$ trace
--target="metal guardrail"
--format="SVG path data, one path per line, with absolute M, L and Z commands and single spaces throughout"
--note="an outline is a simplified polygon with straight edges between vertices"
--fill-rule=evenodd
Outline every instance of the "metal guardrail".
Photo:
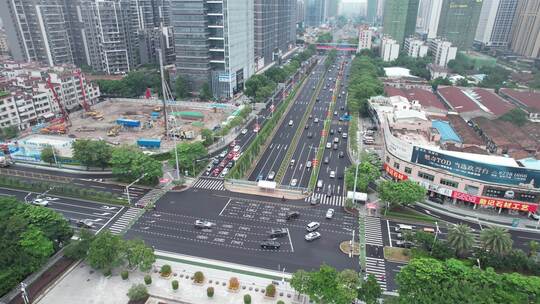
M 24 177 L 42 180 L 63 182 L 68 183 L 73 182 L 73 178 L 55 175 L 52 175 L 40 173 L 29 171 L 24 171 L 12 169 L 4 168 L 0 168 L 0 174 L 3 176 L 11 176 Z

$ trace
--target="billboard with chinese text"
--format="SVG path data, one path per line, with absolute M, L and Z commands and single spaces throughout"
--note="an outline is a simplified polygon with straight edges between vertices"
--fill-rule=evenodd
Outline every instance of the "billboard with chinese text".
M 517 167 L 512 167 L 489 164 L 459 158 L 431 150 L 415 146 L 412 155 L 411 162 L 426 166 L 445 170 L 454 174 L 463 176 L 490 183 L 513 185 L 532 185 L 536 188 L 540 188 L 540 171 Z

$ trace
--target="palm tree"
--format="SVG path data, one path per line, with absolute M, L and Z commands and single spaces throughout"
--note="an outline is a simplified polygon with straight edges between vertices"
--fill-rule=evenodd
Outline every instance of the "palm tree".
M 463 224 L 459 224 L 450 229 L 448 233 L 448 242 L 450 246 L 454 248 L 456 252 L 459 257 L 463 257 L 472 248 L 474 244 L 474 240 L 471 228 L 467 225 Z
M 499 255 L 503 255 L 509 252 L 512 248 L 513 242 L 509 233 L 508 234 L 508 230 L 500 227 L 492 227 L 483 230 L 480 235 L 481 242 L 484 249 L 492 253 Z
M 529 257 L 536 257 L 539 249 L 540 249 L 540 243 L 536 241 L 533 240 L 528 243 L 529 249 Z

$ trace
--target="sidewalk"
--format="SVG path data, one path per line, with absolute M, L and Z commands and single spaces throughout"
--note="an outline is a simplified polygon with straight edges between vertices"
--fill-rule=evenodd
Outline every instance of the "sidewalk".
M 521 230 L 540 233 L 540 224 L 538 230 L 534 228 L 539 222 L 522 216 L 513 216 L 502 214 L 498 214 L 497 211 L 491 210 L 483 210 L 479 208 L 475 210 L 465 206 L 455 205 L 451 203 L 446 203 L 442 205 L 426 200 L 426 201 L 417 204 L 423 208 L 442 213 L 448 216 L 472 222 L 479 222 L 486 225 L 494 225 L 503 226 L 506 228 L 513 230 Z M 519 223 L 517 227 L 512 227 L 514 219 L 519 219 Z
M 227 303 L 243 303 L 244 294 L 250 294 L 252 298 L 252 303 L 275 303 L 280 300 L 290 304 L 303 302 L 298 300 L 295 292 L 288 283 L 279 279 L 280 272 L 194 257 L 161 252 L 156 252 L 158 258 L 151 272 L 152 282 L 147 288 L 151 296 L 147 303 L 188 303 L 192 304 Z M 81 263 L 57 282 L 53 287 L 34 303 L 46 304 L 69 303 L 91 304 L 95 303 L 110 304 L 124 304 L 128 302 L 126 294 L 131 285 L 142 283 L 145 274 L 138 271 L 130 272 L 127 280 L 122 280 L 117 269 L 111 277 L 104 277 L 101 273 L 93 271 L 85 263 Z M 174 274 L 169 278 L 161 278 L 158 271 L 163 264 L 170 264 Z M 272 282 L 276 284 L 276 297 L 271 299 L 265 297 L 264 292 L 266 286 Z M 230 277 L 237 277 L 240 283 L 240 289 L 235 292 L 227 290 Z M 205 277 L 205 282 L 201 285 L 194 284 L 191 278 L 196 271 L 202 271 Z M 277 278 L 271 279 L 258 276 L 259 272 L 277 275 Z M 213 298 L 207 298 L 206 289 L 211 286 L 215 289 Z M 177 291 L 172 290 L 171 283 L 174 279 L 179 281 L 179 287 Z M 235 272 L 239 270 L 228 267 L 240 268 L 255 273 L 255 275 Z M 192 265 L 191 262 L 197 262 L 199 265 Z M 222 266 L 223 270 L 214 268 Z M 287 273 L 284 277 L 290 277 Z

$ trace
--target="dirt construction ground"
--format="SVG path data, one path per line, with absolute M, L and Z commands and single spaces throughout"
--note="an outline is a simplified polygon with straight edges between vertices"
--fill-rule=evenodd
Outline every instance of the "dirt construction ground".
M 100 114 L 104 117 L 98 120 L 88 116 L 81 111 L 70 114 L 72 125 L 69 130 L 68 134 L 73 135 L 77 138 L 82 138 L 103 139 L 113 144 L 136 144 L 136 141 L 141 138 L 148 138 L 165 140 L 162 111 L 158 119 L 152 119 L 151 113 L 155 111 L 157 107 L 161 108 L 158 103 L 141 102 L 133 101 L 107 100 L 92 106 L 92 110 Z M 181 129 L 181 131 L 194 131 L 194 138 L 198 138 L 203 127 L 211 130 L 214 126 L 219 125 L 230 115 L 232 111 L 228 109 L 220 109 L 214 110 L 207 106 L 208 104 L 197 105 L 191 106 L 175 105 L 167 109 L 167 113 L 185 111 L 194 111 L 202 113 L 205 118 L 201 121 L 203 125 L 192 126 L 193 120 L 188 120 L 177 117 L 174 119 L 169 119 L 170 123 L 169 128 L 175 127 Z M 121 127 L 115 122 L 120 118 L 140 121 L 142 127 L 136 128 Z M 162 149 L 172 146 L 172 141 L 167 141 L 162 141 Z M 108 136 L 109 130 L 117 128 L 118 135 L 114 136 Z

